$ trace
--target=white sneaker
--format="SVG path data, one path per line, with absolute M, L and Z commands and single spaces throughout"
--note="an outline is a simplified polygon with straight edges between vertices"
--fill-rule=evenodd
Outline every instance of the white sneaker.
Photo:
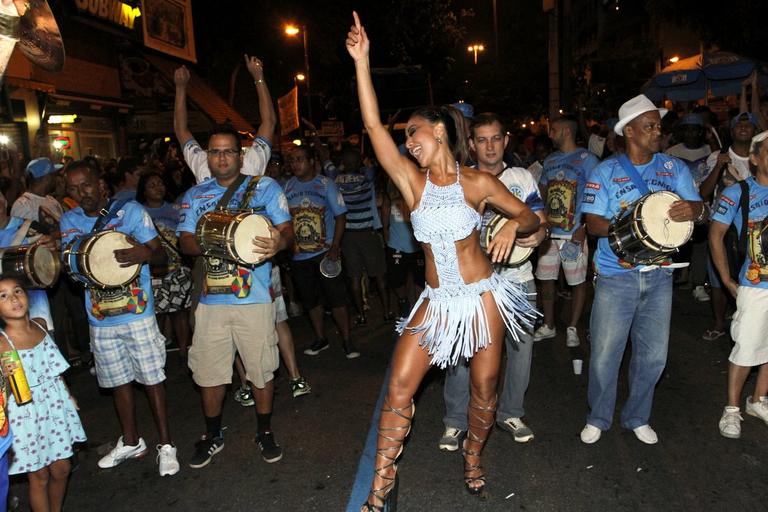
M 768 425 L 768 397 L 764 396 L 759 397 L 759 402 L 752 402 L 750 397 L 748 396 L 746 400 L 745 411 L 748 414 L 763 420 Z
M 706 302 L 710 301 L 710 297 L 706 291 L 705 287 L 701 285 L 694 287 L 692 293 L 693 297 L 700 302 Z
M 726 406 L 719 422 L 719 429 L 722 436 L 727 438 L 736 439 L 741 438 L 741 426 L 740 424 L 743 419 L 740 413 L 739 407 L 731 406 Z
M 534 341 L 540 341 L 546 339 L 554 338 L 556 335 L 556 327 L 550 327 L 544 324 L 538 328 L 534 333 L 533 337 Z
M 156 460 L 159 466 L 159 476 L 174 475 L 179 472 L 180 466 L 177 457 L 177 448 L 169 444 L 157 445 L 157 456 Z
M 453 452 L 459 450 L 459 443 L 461 438 L 464 433 L 462 430 L 451 427 L 447 427 L 444 432 L 440 440 L 439 445 L 439 450 L 444 451 Z
M 632 430 L 636 434 L 637 439 L 646 444 L 652 445 L 658 443 L 658 437 L 656 433 L 650 426 L 646 424 L 636 428 Z
M 146 444 L 143 438 L 139 438 L 137 445 L 134 446 L 124 445 L 122 435 L 116 445 L 110 452 L 98 461 L 98 467 L 105 469 L 114 467 L 124 462 L 129 459 L 133 459 L 140 458 L 146 455 L 148 452 Z
M 581 432 L 580 437 L 582 442 L 586 444 L 592 444 L 596 442 L 600 439 L 602 432 L 600 429 L 590 424 L 586 424 Z
M 566 334 L 566 347 L 578 347 L 580 344 L 580 340 L 578 334 L 577 328 L 572 326 L 573 327 L 567 327 Z

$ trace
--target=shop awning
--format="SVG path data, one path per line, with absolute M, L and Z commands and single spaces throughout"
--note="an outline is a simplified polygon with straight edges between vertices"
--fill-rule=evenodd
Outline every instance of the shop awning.
M 49 93 L 54 93 L 56 90 L 55 86 L 49 83 L 6 75 L 4 79 L 7 85 L 21 88 Z
M 217 94 L 215 90 L 205 83 L 203 79 L 190 70 L 191 76 L 187 91 L 188 97 L 193 103 L 216 123 L 221 124 L 230 123 L 237 131 L 253 133 L 257 132 L 255 128 Z M 159 70 L 170 82 L 174 83 L 174 73 L 179 64 L 153 55 L 145 55 L 146 60 Z

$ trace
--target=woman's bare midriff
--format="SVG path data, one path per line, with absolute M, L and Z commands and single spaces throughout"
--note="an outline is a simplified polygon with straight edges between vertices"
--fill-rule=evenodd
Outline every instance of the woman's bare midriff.
M 489 259 L 479 244 L 479 232 L 474 230 L 471 235 L 464 239 L 455 242 L 459 268 L 464 284 L 470 284 L 488 278 L 492 273 L 492 268 Z M 426 284 L 433 288 L 438 288 L 440 285 L 430 244 L 422 244 L 425 255 L 425 270 Z

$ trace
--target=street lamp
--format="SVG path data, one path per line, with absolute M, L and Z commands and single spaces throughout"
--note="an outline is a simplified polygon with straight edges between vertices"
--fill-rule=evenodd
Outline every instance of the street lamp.
M 300 73 L 299 73 L 295 75 L 295 79 L 298 81 L 304 81 L 306 77 L 304 74 Z
M 481 44 L 475 44 L 468 46 L 468 52 L 473 53 L 474 55 L 474 64 L 477 65 L 478 59 L 477 61 L 478 53 L 478 52 L 482 52 L 486 48 Z
M 304 58 L 305 70 L 303 74 L 306 86 L 306 94 L 308 106 L 308 116 L 311 121 L 313 120 L 312 111 L 310 76 L 310 72 L 308 50 L 308 31 L 306 25 L 301 25 L 301 27 L 290 24 L 285 26 L 284 33 L 290 37 L 298 36 L 301 32 L 303 40 Z M 296 78 L 301 81 L 297 76 Z

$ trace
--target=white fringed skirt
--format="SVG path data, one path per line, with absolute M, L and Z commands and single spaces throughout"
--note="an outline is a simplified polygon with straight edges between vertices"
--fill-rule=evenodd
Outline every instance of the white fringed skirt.
M 507 329 L 515 340 L 519 342 L 519 335 L 526 328 L 530 329 L 539 313 L 530 305 L 528 293 L 523 285 L 509 281 L 494 272 L 489 277 L 470 284 L 450 285 L 433 288 L 426 286 L 407 319 L 400 320 L 396 327 L 398 333 L 402 334 L 406 331 L 419 335 L 419 343 L 432 357 L 431 364 L 444 368 L 449 365 L 456 365 L 461 358 L 469 359 L 479 350 L 490 345 L 490 335 L 487 315 L 481 295 L 489 291 L 493 296 L 496 307 Z M 429 300 L 423 321 L 417 325 L 409 325 L 414 315 L 425 300 Z

